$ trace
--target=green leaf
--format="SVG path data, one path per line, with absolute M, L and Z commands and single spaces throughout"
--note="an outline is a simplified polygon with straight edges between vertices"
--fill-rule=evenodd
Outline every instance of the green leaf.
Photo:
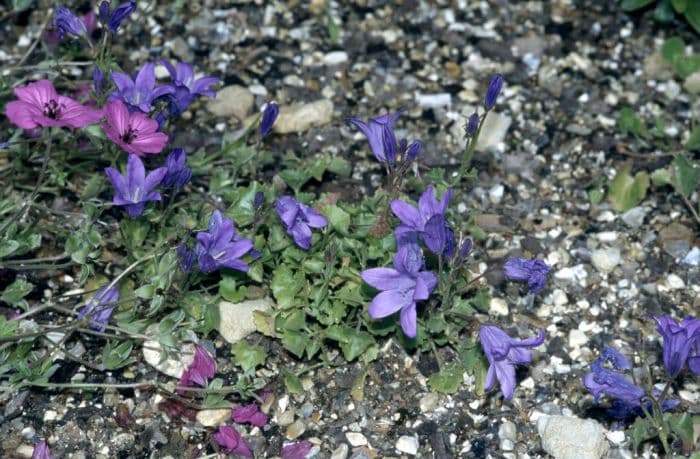
M 651 419 L 639 417 L 637 417 L 632 427 L 632 444 L 634 452 L 636 453 L 640 444 L 657 436 L 657 432 Z
M 653 187 L 658 188 L 667 185 L 673 185 L 673 180 L 667 168 L 662 168 L 656 170 L 652 172 L 651 176 L 651 180 Z
M 333 156 L 327 164 L 327 171 L 328 171 L 342 177 L 348 177 L 352 172 L 352 164 L 344 158 L 337 156 Z
M 308 339 L 298 331 L 284 330 L 282 334 L 282 343 L 284 347 L 298 358 L 302 357 L 306 348 Z
M 610 182 L 609 186 L 608 199 L 612 205 L 613 209 L 618 212 L 624 212 L 638 205 L 646 195 L 649 185 L 649 177 L 647 173 L 642 171 L 638 172 L 633 178 L 630 174 L 631 164 L 626 164 L 619 169 L 614 179 Z
M 621 9 L 627 12 L 632 11 L 643 8 L 655 1 L 656 0 L 622 0 L 621 5 Z
M 694 431 L 692 417 L 687 412 L 680 414 L 664 413 L 664 419 L 669 426 L 672 432 L 686 444 L 692 444 Z
M 696 124 L 692 129 L 688 140 L 685 146 L 690 151 L 700 151 L 700 125 Z
M 588 192 L 589 200 L 593 205 L 597 205 L 601 203 L 605 195 L 605 194 L 604 190 L 600 189 L 593 189 Z
M 19 242 L 12 240 L 2 240 L 0 243 L 0 258 L 10 255 L 16 251 L 20 246 Z
M 618 127 L 622 135 L 632 134 L 638 137 L 647 137 L 648 133 L 640 118 L 638 118 L 632 109 L 628 107 L 625 107 L 620 110 L 618 122 Z
M 222 274 L 222 278 L 219 283 L 219 293 L 224 299 L 233 303 L 237 303 L 244 300 L 246 297 L 246 287 L 242 285 L 236 288 L 237 283 L 235 277 L 230 275 Z
M 348 234 L 350 223 L 350 215 L 345 211 L 336 205 L 329 205 L 324 208 L 324 213 L 326 217 L 327 217 L 332 228 L 344 235 Z
M 112 342 L 108 341 L 103 350 L 103 365 L 106 370 L 114 370 L 125 366 L 135 361 L 135 359 L 129 357 L 133 348 L 133 343 L 130 339 L 122 342 L 114 347 L 112 347 Z
M 0 299 L 11 306 L 15 306 L 24 302 L 23 298 L 29 294 L 35 286 L 27 281 L 25 277 L 19 276 L 14 282 L 4 289 Z
M 673 64 L 674 69 L 680 78 L 684 79 L 699 70 L 700 70 L 700 54 L 694 54 L 687 57 L 683 56 L 675 60 Z
M 347 361 L 351 361 L 359 356 L 370 346 L 375 342 L 373 336 L 364 331 L 359 331 L 353 328 L 346 326 L 335 325 L 328 328 L 325 334 L 327 338 L 338 342 L 340 347 L 343 352 L 344 357 Z
M 672 64 L 679 58 L 683 58 L 685 54 L 685 42 L 681 37 L 677 36 L 673 36 L 664 42 L 661 48 L 661 54 L 663 58 L 667 61 Z
M 305 283 L 304 275 L 300 272 L 294 273 L 287 265 L 283 265 L 276 269 L 272 278 L 271 285 L 272 293 L 276 300 L 278 306 L 283 309 L 287 308 L 293 305 L 297 293 L 301 290 Z
M 257 331 L 262 334 L 269 337 L 276 337 L 275 328 L 275 321 L 273 317 L 267 313 L 263 311 L 255 310 L 253 313 L 253 318 Z
M 151 284 L 147 284 L 140 287 L 134 291 L 134 294 L 139 298 L 145 299 L 149 299 L 153 298 L 155 291 L 155 287 Z
M 692 26 L 696 33 L 700 34 L 700 0 L 688 0 L 688 4 L 685 13 L 685 17 L 688 23 Z
M 683 155 L 680 154 L 674 157 L 674 175 L 675 183 L 679 192 L 686 197 L 689 197 L 695 189 L 698 183 L 698 168 Z
M 266 352 L 261 346 L 248 344 L 245 340 L 241 340 L 232 346 L 232 353 L 234 356 L 234 362 L 243 369 L 246 373 L 254 371 L 256 367 L 264 365 L 266 357 Z
M 458 391 L 461 385 L 463 378 L 463 368 L 457 364 L 452 364 L 447 366 L 437 373 L 431 375 L 428 379 L 428 384 L 433 391 L 448 394 L 452 394 Z
M 207 389 L 212 390 L 212 392 L 207 394 L 203 401 L 203 405 L 208 409 L 227 408 L 231 408 L 232 404 L 225 400 L 226 394 L 214 392 L 222 388 L 224 382 L 222 378 L 216 378 L 211 381 L 207 387 Z
M 17 13 L 27 10 L 32 4 L 34 2 L 31 0 L 13 0 L 12 3 L 14 12 Z
M 671 4 L 670 0 L 658 0 L 653 15 L 654 20 L 661 23 L 668 23 L 673 21 L 675 14 Z
M 294 394 L 300 394 L 304 393 L 303 386 L 299 377 L 295 374 L 286 369 L 283 368 L 282 371 L 283 376 L 285 385 L 288 392 Z
M 674 9 L 677 13 L 682 14 L 686 11 L 688 4 L 688 0 L 671 0 L 671 3 Z

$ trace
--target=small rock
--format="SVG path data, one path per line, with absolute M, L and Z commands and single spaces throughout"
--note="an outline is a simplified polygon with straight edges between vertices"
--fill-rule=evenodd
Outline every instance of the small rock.
M 341 443 L 332 453 L 330 459 L 346 459 L 349 453 L 349 448 L 347 444 L 343 443 Z
M 681 263 L 688 266 L 696 267 L 700 265 L 700 248 L 695 247 L 689 251 L 683 259 Z
M 586 344 L 588 340 L 587 336 L 583 331 L 576 329 L 572 329 L 569 333 L 569 346 L 572 348 L 578 348 Z
M 552 456 L 556 459 L 600 459 L 608 449 L 609 445 L 605 437 L 606 430 L 597 422 L 593 420 L 562 416 L 543 416 L 538 419 L 537 427 L 542 443 L 542 447 Z
M 44 412 L 43 421 L 45 422 L 49 422 L 57 420 L 58 414 L 56 411 L 52 410 L 47 410 Z
M 179 379 L 182 374 L 194 359 L 195 346 L 190 343 L 181 344 L 177 353 L 166 354 L 157 338 L 158 334 L 158 324 L 156 323 L 149 326 L 146 330 L 147 336 L 154 336 L 155 339 L 145 341 L 143 344 L 142 353 L 145 361 L 154 368 L 162 373 L 171 377 Z
M 246 87 L 235 85 L 231 85 L 218 90 L 216 98 L 210 99 L 207 105 L 207 109 L 216 116 L 223 117 L 234 116 L 240 120 L 244 119 L 252 110 L 254 103 L 254 96 Z
M 439 397 L 437 393 L 429 393 L 421 397 L 419 401 L 419 405 L 421 412 L 425 413 L 434 411 L 438 407 L 439 401 Z
M 362 446 L 367 445 L 367 441 L 366 437 L 362 434 L 357 432 L 346 432 L 346 438 L 350 445 L 354 447 Z
M 290 410 L 277 414 L 277 424 L 282 427 L 289 425 L 294 421 L 294 410 Z
M 451 95 L 448 93 L 424 94 L 416 93 L 415 98 L 417 105 L 425 109 L 431 109 L 443 107 L 451 107 Z
M 325 125 L 331 122 L 333 115 L 334 106 L 332 101 L 327 99 L 321 99 L 316 101 L 304 104 L 297 104 L 280 107 L 279 117 L 273 127 L 273 130 L 278 133 L 292 133 L 303 132 L 313 127 L 317 127 Z
M 495 297 L 491 299 L 490 304 L 489 312 L 498 315 L 503 316 L 507 316 L 509 313 L 509 308 L 507 303 L 504 299 L 500 298 L 495 298 Z
M 694 95 L 696 94 L 700 94 L 700 71 L 696 71 L 685 78 L 683 84 L 683 88 L 689 93 Z
M 401 452 L 411 455 L 416 455 L 418 450 L 419 442 L 417 436 L 404 436 L 399 437 L 396 443 L 396 449 Z
M 615 247 L 607 248 L 595 250 L 592 255 L 592 263 L 597 270 L 603 273 L 608 273 L 614 269 L 621 261 L 621 256 L 620 249 Z
M 135 443 L 135 436 L 130 433 L 121 433 L 114 437 L 111 441 L 114 445 L 117 451 L 127 451 L 132 449 Z
M 16 456 L 20 458 L 25 458 L 29 459 L 33 456 L 34 446 L 23 444 L 22 443 L 15 451 Z
M 273 308 L 274 304 L 272 298 L 266 297 L 261 299 L 245 301 L 238 303 L 232 303 L 225 301 L 219 302 L 219 312 L 220 318 L 218 330 L 224 339 L 229 343 L 234 344 L 257 330 L 253 315 L 254 311 L 265 311 Z
M 673 78 L 673 69 L 670 63 L 662 56 L 660 52 L 655 52 L 646 57 L 643 64 L 643 70 L 647 79 L 654 80 L 665 80 Z
M 499 441 L 499 446 L 501 450 L 506 451 L 511 451 L 514 449 L 515 443 L 517 439 L 517 427 L 513 422 L 509 421 L 504 421 L 500 426 L 498 431 Z
M 504 192 L 504 186 L 501 184 L 497 184 L 490 188 L 488 193 L 489 195 L 489 199 L 492 204 L 499 204 L 503 198 Z
M 503 141 L 512 121 L 510 117 L 492 111 L 483 123 L 483 127 L 478 139 L 477 148 L 480 151 L 488 150 L 496 147 Z
M 648 211 L 646 208 L 637 206 L 639 207 L 634 207 L 621 215 L 621 218 L 625 224 L 631 228 L 639 228 L 643 223 L 643 221 Z
M 693 230 L 684 225 L 674 222 L 665 227 L 659 232 L 658 239 L 659 243 L 666 253 L 676 259 L 682 259 L 687 253 L 694 238 L 694 234 Z
M 672 290 L 681 289 L 685 287 L 685 283 L 684 282 L 678 275 L 674 274 L 669 274 L 666 279 L 667 286 Z
M 337 65 L 348 61 L 348 53 L 344 51 L 334 51 L 326 54 L 323 58 L 323 63 L 328 66 Z
M 205 409 L 197 412 L 196 417 L 197 422 L 206 427 L 210 427 L 217 426 L 224 423 L 230 419 L 231 415 L 231 409 Z
M 625 440 L 626 436 L 624 431 L 620 430 L 615 430 L 617 431 L 608 431 L 606 434 L 606 438 L 616 445 L 618 445 L 622 444 Z
M 286 435 L 288 439 L 293 440 L 297 438 L 302 435 L 305 431 L 306 426 L 301 420 L 297 420 L 297 421 L 289 425 L 286 430 Z

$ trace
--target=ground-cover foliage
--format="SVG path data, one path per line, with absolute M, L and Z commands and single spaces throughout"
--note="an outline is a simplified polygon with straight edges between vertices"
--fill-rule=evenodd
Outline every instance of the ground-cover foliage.
M 197 97 L 216 97 L 217 76 L 200 76 L 189 63 L 144 62 L 126 72 L 110 50 L 136 5 L 129 1 L 113 8 L 106 1 L 98 6 L 99 29 L 89 32 L 86 22 L 65 8 L 57 9 L 53 24 L 61 39 L 89 42 L 85 56 L 93 66 L 91 88 L 81 102 L 67 96 L 74 81 L 61 86 L 47 79 L 16 83 L 3 111 L 15 127 L 3 149 L 18 174 L 1 206 L 0 267 L 10 280 L 1 295 L 9 314 L 0 316 L 0 379 L 5 397 L 26 386 L 65 389 L 80 387 L 51 381 L 63 361 L 54 359 L 59 352 L 97 372 L 129 368 L 145 340 L 155 339 L 167 354 L 178 354 L 186 342 L 194 345 L 190 363 L 176 381 L 144 382 L 171 399 L 201 408 L 231 408 L 235 402 L 254 403 L 232 408 L 231 422 L 264 427 L 269 419 L 258 409 L 268 382 L 255 371 L 265 362 L 265 351 L 244 340 L 232 346 L 232 359 L 241 371 L 229 386 L 218 376 L 214 349 L 205 347 L 219 325 L 219 302 L 272 297 L 274 308 L 254 313 L 258 332 L 280 341 L 282 348 L 300 360 L 332 366 L 332 356 L 340 351 L 344 360 L 368 363 L 381 357 L 381 344 L 391 336 L 410 352 L 435 353 L 441 368 L 428 379 L 433 391 L 460 391 L 465 372 L 475 379 L 479 397 L 498 384 L 503 397 L 510 400 L 517 389 L 516 365 L 527 365 L 538 357 L 530 350 L 545 343 L 545 330 L 525 339 L 511 335 L 510 323 L 493 324 L 484 319 L 490 299 L 470 261 L 479 236 L 470 219 L 458 218 L 449 206 L 456 187 L 472 184 L 478 174 L 470 166 L 479 135 L 505 84 L 502 76 L 496 73 L 485 87 L 482 107 L 465 121 L 465 146 L 460 167 L 451 172 L 435 168 L 418 179 L 414 168 L 421 160 L 421 140 L 396 139 L 395 127 L 402 112 L 346 120 L 366 137 L 369 150 L 387 170 L 383 188 L 357 203 L 346 203 L 331 193 L 317 195 L 308 183 L 343 174 L 348 165 L 340 158 L 283 157 L 277 180 L 266 180 L 261 168 L 271 160 L 264 144 L 280 111 L 273 101 L 238 138 L 227 140 L 216 153 L 167 146 L 181 115 Z M 610 407 L 635 417 L 636 444 L 658 433 L 665 450 L 681 449 L 688 441 L 688 415 L 663 413 L 679 406 L 664 399 L 674 379 L 687 372 L 698 373 L 700 337 L 696 319 L 688 318 L 679 324 L 664 316 L 657 318 L 669 382 L 659 396 L 616 373 L 631 369 L 631 363 L 611 347 L 604 349 L 583 382 L 597 400 L 602 393 L 626 404 Z M 27 266 L 40 271 L 49 261 L 61 261 L 75 276 L 88 300 L 69 309 L 51 302 L 37 306 Z M 550 266 L 536 258 L 515 258 L 502 267 L 507 278 L 526 283 L 529 302 L 546 287 Z M 221 425 L 211 431 L 212 449 L 251 458 L 252 448 L 235 426 Z M 62 226 L 41 227 L 41 214 L 53 211 L 42 204 L 42 194 L 63 196 L 79 207 Z M 75 335 L 90 333 L 101 341 L 102 354 L 78 358 L 65 351 Z M 687 201 L 697 184 L 694 166 L 686 159 L 669 181 Z M 281 457 L 305 457 L 313 447 L 307 440 L 284 446 Z M 38 339 L 48 331 L 62 334 L 59 343 L 49 349 Z M 286 371 L 283 379 L 289 391 L 300 391 L 299 375 Z M 171 82 L 157 86 L 155 65 L 165 66 Z M 29 191 L 18 185 L 35 175 L 31 162 L 40 159 L 39 173 Z M 441 362 L 436 348 L 453 349 L 454 360 Z M 45 441 L 37 441 L 35 457 L 49 457 Z

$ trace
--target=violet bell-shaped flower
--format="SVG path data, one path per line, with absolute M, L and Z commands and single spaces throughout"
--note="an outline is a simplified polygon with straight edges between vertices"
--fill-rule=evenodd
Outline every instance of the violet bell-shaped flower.
M 523 340 L 512 339 L 505 331 L 495 326 L 485 325 L 480 328 L 479 335 L 481 346 L 490 364 L 486 378 L 485 390 L 490 390 L 498 379 L 503 397 L 508 400 L 512 398 L 516 385 L 515 365 L 525 365 L 530 363 L 532 359 L 532 353 L 526 349 L 536 347 L 544 343 L 544 330 L 540 329 L 536 337 Z
M 687 365 L 694 374 L 700 374 L 700 319 L 692 317 L 687 317 L 679 323 L 671 317 L 665 315 L 656 318 L 657 326 L 656 330 L 660 333 L 663 339 L 663 359 L 664 365 L 670 377 L 676 377 Z
M 180 263 L 181 270 L 185 273 L 189 273 L 191 270 L 196 259 L 196 256 L 194 251 L 188 248 L 188 246 L 183 241 L 178 247 L 177 252 L 177 256 Z
M 278 198 L 275 204 L 276 212 L 286 231 L 294 240 L 299 247 L 305 250 L 309 250 L 312 240 L 312 228 L 322 228 L 328 225 L 328 220 L 310 207 L 298 201 L 290 196 L 283 196 Z
M 345 121 L 350 123 L 357 127 L 366 137 L 374 156 L 381 162 L 391 164 L 395 163 L 397 141 L 393 129 L 393 124 L 401 114 L 400 110 L 392 115 L 388 114 L 378 117 L 369 119 L 367 123 L 357 118 L 346 118 Z
M 220 210 L 215 210 L 212 214 L 208 229 L 196 235 L 197 243 L 195 250 L 200 271 L 208 273 L 224 268 L 229 268 L 245 272 L 249 269 L 248 264 L 239 258 L 253 250 L 253 242 L 237 234 L 233 220 L 224 217 Z
M 162 184 L 165 187 L 173 187 L 177 189 L 181 189 L 190 181 L 192 170 L 186 166 L 186 154 L 183 148 L 174 148 L 166 158 L 166 164 L 167 172 L 163 179 Z
M 362 279 L 368 284 L 381 291 L 373 300 L 369 306 L 368 311 L 369 316 L 373 319 L 383 318 L 400 311 L 400 324 L 405 335 L 410 338 L 415 338 L 417 333 L 417 319 L 416 302 L 427 299 L 437 284 L 437 278 L 432 272 L 422 271 L 424 263 L 423 257 L 420 247 L 415 244 L 407 244 L 399 248 L 394 258 L 394 268 L 373 268 L 365 270 L 361 274 Z
M 87 33 L 87 28 L 85 23 L 67 8 L 63 6 L 58 6 L 51 26 L 58 30 L 59 37 L 63 38 L 67 33 L 76 37 L 84 37 Z
M 104 168 L 106 173 L 115 190 L 113 204 L 117 206 L 126 206 L 126 211 L 131 218 L 135 218 L 139 216 L 143 213 L 146 201 L 160 201 L 161 197 L 160 193 L 153 191 L 161 182 L 167 171 L 167 169 L 163 167 L 153 170 L 147 176 L 142 160 L 136 155 L 130 154 L 127 161 L 126 173 L 123 175 L 117 170 L 111 167 Z
M 271 131 L 276 120 L 279 114 L 279 108 L 278 104 L 274 102 L 269 102 L 266 106 L 263 113 L 259 128 L 259 133 L 260 137 L 264 137 L 268 135 Z
M 502 89 L 503 84 L 504 80 L 501 74 L 496 74 L 491 78 L 484 100 L 484 105 L 487 110 L 491 110 L 496 103 L 498 97 Z
M 98 290 L 91 300 L 87 302 L 85 306 L 80 311 L 78 315 L 78 320 L 82 320 L 87 314 L 89 317 L 89 327 L 94 330 L 104 332 L 105 328 L 117 303 L 120 299 L 120 294 L 116 285 L 108 289 L 109 285 L 106 285 Z
M 504 272 L 506 277 L 511 280 L 527 282 L 530 294 L 535 294 L 542 290 L 546 284 L 548 272 L 550 271 L 551 267 L 539 259 L 514 258 L 507 261 L 504 265 Z
M 226 454 L 233 454 L 249 458 L 253 457 L 252 451 L 247 443 L 236 429 L 230 426 L 224 425 L 219 427 L 218 431 L 212 435 L 213 439 Z
M 596 402 L 600 399 L 600 396 L 604 394 L 632 405 L 638 406 L 645 395 L 644 390 L 634 384 L 627 378 L 614 370 L 628 370 L 632 367 L 629 361 L 618 351 L 614 348 L 610 347 L 606 347 L 601 354 L 593 363 L 591 367 L 591 371 L 584 376 L 584 385 L 593 395 Z M 611 368 L 605 366 L 606 362 Z
M 108 29 L 111 34 L 116 34 L 123 21 L 127 19 L 136 9 L 136 1 L 129 1 L 121 3 L 111 12 L 111 3 L 105 0 L 100 3 L 99 8 L 98 18 Z
M 476 112 L 469 116 L 465 129 L 467 137 L 470 137 L 474 135 L 478 129 L 480 120 L 478 113 Z
M 419 199 L 417 208 L 410 204 L 397 200 L 392 201 L 391 206 L 392 212 L 401 222 L 395 231 L 398 246 L 415 241 L 419 234 L 428 248 L 432 253 L 445 255 L 451 258 L 454 248 L 454 233 L 448 225 L 445 216 L 452 190 L 448 189 L 439 203 L 435 197 L 433 187 L 428 187 Z
M 209 86 L 219 83 L 222 79 L 212 76 L 206 76 L 199 78 L 195 78 L 194 68 L 190 65 L 182 62 L 177 63 L 175 67 L 168 61 L 162 59 L 161 63 L 167 70 L 170 75 L 173 82 L 173 93 L 178 112 L 181 113 L 185 111 L 197 95 L 212 97 L 216 97 L 216 92 Z
M 165 85 L 156 87 L 155 69 L 154 64 L 149 62 L 145 64 L 138 72 L 135 79 L 126 74 L 118 72 L 112 72 L 111 77 L 117 88 L 117 91 L 111 93 L 108 100 L 110 101 L 119 100 L 123 101 L 129 107 L 130 111 L 138 110 L 146 114 L 150 112 L 154 100 L 166 94 L 174 94 L 175 88 L 169 85 Z

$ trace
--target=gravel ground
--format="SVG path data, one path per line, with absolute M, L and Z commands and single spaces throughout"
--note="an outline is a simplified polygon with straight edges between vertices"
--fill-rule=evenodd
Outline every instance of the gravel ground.
M 380 183 L 381 169 L 369 158 L 365 142 L 341 121 L 349 115 L 364 118 L 402 107 L 408 110 L 398 123 L 399 134 L 422 139 L 427 166 L 455 164 L 461 150 L 464 119 L 480 101 L 490 74 L 501 71 L 507 83 L 474 162 L 480 172 L 477 186 L 458 191 L 452 201 L 460 213 L 475 208 L 487 236 L 475 253 L 474 270 L 483 270 L 517 254 L 537 254 L 554 266 L 549 286 L 531 304 L 523 301 L 521 285 L 505 283 L 498 269 L 485 277 L 494 294 L 489 317 L 522 337 L 543 326 L 548 336 L 529 368 L 518 373 L 520 384 L 512 401 L 475 395 L 474 381 L 467 377 L 460 392 L 451 396 L 431 393 L 425 381 L 438 367 L 433 355 L 408 355 L 395 341 L 386 342 L 379 357 L 367 370 L 356 364 L 310 370 L 303 376 L 304 394 L 287 395 L 279 370 L 304 368 L 275 343 L 255 334 L 248 338 L 264 344 L 272 356 L 260 373 L 271 380 L 270 425 L 246 431 L 257 457 L 275 457 L 285 441 L 311 439 L 319 458 L 428 457 L 546 457 L 535 422 L 544 414 L 567 414 L 599 420 L 608 430 L 609 458 L 632 457 L 630 439 L 597 408 L 580 380 L 604 345 L 612 343 L 627 351 L 644 348 L 658 363 L 659 349 L 648 315 L 669 314 L 680 317 L 700 311 L 700 269 L 680 262 L 697 243 L 697 229 L 680 200 L 668 192 L 655 192 L 626 215 L 616 215 L 606 203 L 591 206 L 586 186 L 603 176 L 612 178 L 629 150 L 616 130 L 617 111 L 627 105 L 648 116 L 673 113 L 667 126 L 678 144 L 689 125 L 690 101 L 653 56 L 669 33 L 679 33 L 691 44 L 698 39 L 681 24 L 660 28 L 648 14 L 632 17 L 620 13 L 615 2 L 554 0 L 550 2 L 383 1 L 330 2 L 330 12 L 338 28 L 338 45 L 329 40 L 324 1 L 305 2 L 191 2 L 176 14 L 169 3 L 141 5 L 119 47 L 124 57 L 135 64 L 164 57 L 196 63 L 203 72 L 221 75 L 225 86 L 216 102 L 201 101 L 184 116 L 197 123 L 197 128 L 179 131 L 175 143 L 193 148 L 218 145 L 224 132 L 232 132 L 265 101 L 275 99 L 282 105 L 316 103 L 310 125 L 278 126 L 273 149 L 342 155 L 355 164 L 351 180 L 320 186 L 342 190 L 344 199 L 357 199 Z M 207 447 L 211 430 L 147 390 L 63 392 L 24 391 L 5 406 L 0 431 L 0 457 L 30 457 L 33 435 L 47 436 L 56 458 L 192 458 Z M 2 65 L 11 65 L 25 52 L 45 19 L 43 9 L 4 18 L 0 24 L 5 39 L 0 51 Z M 68 365 L 53 379 L 122 382 L 158 377 L 158 372 L 141 360 L 120 374 L 94 375 L 84 368 Z M 690 402 L 689 411 L 699 413 L 700 389 L 689 377 L 677 390 Z M 636 161 L 633 170 L 661 167 L 672 159 L 660 156 L 652 161 Z M 357 379 L 366 374 L 363 396 L 353 392 Z M 224 377 L 234 371 L 227 359 L 218 358 Z M 216 340 L 217 355 L 229 355 L 229 344 Z M 646 445 L 645 457 L 654 457 L 658 448 Z

